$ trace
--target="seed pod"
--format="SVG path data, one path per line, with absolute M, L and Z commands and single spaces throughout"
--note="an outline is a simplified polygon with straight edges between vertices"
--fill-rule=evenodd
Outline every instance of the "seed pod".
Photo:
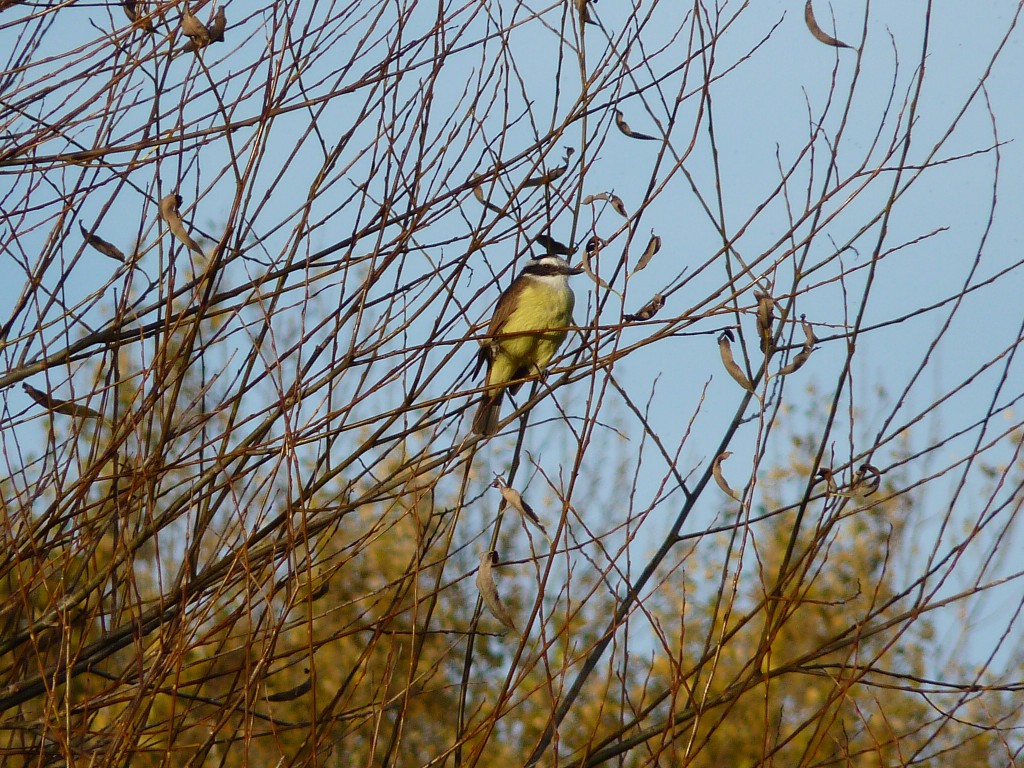
M 582 21 L 589 24 L 596 24 L 596 23 L 589 14 L 588 5 L 588 0 L 574 0 L 574 3 Z
M 826 486 L 826 495 L 830 496 L 836 493 L 838 488 L 832 469 L 827 467 L 822 467 L 816 472 L 815 477 L 825 482 Z
M 482 599 L 489 610 L 506 628 L 517 634 L 519 634 L 513 620 L 511 614 L 500 598 L 493 576 L 493 565 L 498 562 L 498 553 L 493 550 L 481 554 L 479 566 L 476 577 L 476 583 Z
M 155 33 L 155 28 L 149 15 L 144 12 L 139 10 L 137 0 L 122 0 L 121 5 L 126 15 L 135 27 L 140 28 L 149 33 Z
M 754 392 L 754 387 L 743 371 L 735 361 L 731 349 L 732 333 L 727 328 L 718 338 L 721 357 L 726 370 L 733 379 L 743 388 L 752 393 Z
M 204 47 L 211 42 L 211 36 L 207 27 L 192 14 L 186 3 L 181 19 L 181 27 L 183 34 L 189 38 L 194 50 Z
M 272 694 L 267 695 L 267 701 L 272 702 L 279 702 L 290 701 L 298 698 L 311 690 L 312 686 L 312 678 L 310 674 L 305 681 L 290 689 Z
M 594 236 L 587 241 L 582 259 L 582 265 L 587 275 L 601 287 L 610 289 L 610 285 L 594 272 L 590 264 L 590 260 L 599 253 L 604 244 L 600 239 Z
M 609 203 L 613 209 L 624 218 L 628 218 L 629 215 L 621 198 L 613 194 L 609 195 Z
M 615 117 L 615 122 L 617 127 L 622 133 L 628 137 L 640 140 L 658 141 L 657 137 L 634 131 L 630 127 L 626 121 L 623 113 L 617 109 L 614 111 Z
M 563 165 L 546 172 L 538 176 L 526 179 L 521 185 L 525 188 L 548 185 L 552 183 L 566 173 L 568 169 L 568 165 Z
M 803 366 L 814 350 L 817 339 L 815 337 L 811 324 L 806 321 L 804 315 L 801 315 L 801 325 L 805 335 L 805 341 L 802 349 L 788 364 L 779 370 L 779 375 L 783 376 L 794 372 Z
M 721 463 L 733 454 L 727 451 L 717 456 L 714 461 L 712 469 L 714 479 L 722 491 L 736 501 L 742 503 L 742 499 L 739 496 L 729 485 L 722 474 Z
M 838 495 L 866 503 L 868 497 L 875 493 L 880 486 L 881 472 L 873 465 L 865 463 L 855 472 L 849 486 L 836 494 Z
M 190 236 L 186 230 L 179 211 L 182 200 L 180 195 L 173 193 L 164 197 L 159 204 L 160 212 L 168 226 L 173 236 L 190 249 L 200 255 L 204 255 L 202 249 Z
M 519 491 L 505 484 L 504 480 L 500 477 L 496 477 L 491 486 L 498 489 L 508 505 L 516 511 L 524 520 L 528 521 L 538 528 L 544 536 L 550 539 L 546 528 L 531 506 L 523 499 Z
M 499 214 L 499 215 L 503 213 L 502 209 L 485 198 L 483 188 L 483 184 L 482 182 L 473 186 L 473 195 L 485 208 Z
M 624 315 L 624 321 L 629 322 L 644 321 L 652 319 L 663 307 L 665 303 L 665 298 L 662 294 L 658 293 L 645 305 L 636 314 L 628 314 Z
M 634 273 L 641 271 L 649 264 L 651 260 L 660 250 L 662 242 L 661 238 L 657 235 L 652 233 L 650 240 L 639 260 L 634 270 Z
M 754 296 L 757 300 L 757 327 L 761 351 L 767 355 L 774 351 L 773 327 L 774 317 L 774 301 L 769 294 L 762 292 L 755 292 Z
M 588 205 L 598 201 L 604 201 L 609 202 L 612 208 L 624 218 L 628 218 L 628 213 L 621 198 L 611 193 L 606 192 L 602 192 L 594 195 L 588 195 L 582 199 L 582 204 Z
M 854 484 L 860 493 L 865 496 L 871 495 L 877 491 L 880 486 L 881 472 L 878 468 L 869 463 L 865 463 L 859 469 L 854 478 Z
M 86 406 L 54 397 L 24 382 L 22 386 L 27 395 L 36 403 L 53 413 L 86 419 L 94 419 L 104 421 L 101 413 Z
M 808 28 L 812 35 L 819 41 L 827 45 L 838 48 L 851 48 L 851 46 L 826 33 L 819 25 L 815 17 L 811 0 L 807 0 L 805 6 L 805 21 Z
M 126 260 L 124 255 L 116 246 L 97 235 L 89 233 L 79 221 L 79 226 L 86 243 L 102 254 L 124 264 Z
M 226 28 L 226 15 L 224 7 L 220 6 L 209 22 L 208 27 L 210 38 L 212 42 L 224 42 L 224 35 Z

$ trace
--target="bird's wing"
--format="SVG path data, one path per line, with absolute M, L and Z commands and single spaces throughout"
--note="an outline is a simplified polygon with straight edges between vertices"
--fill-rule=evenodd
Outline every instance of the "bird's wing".
M 518 288 L 518 280 L 513 282 L 511 286 L 500 297 L 486 332 L 487 338 L 493 338 L 501 334 L 502 331 L 513 311 L 519 291 Z
M 473 374 L 475 379 L 486 363 L 489 371 L 495 355 L 495 338 L 501 334 L 514 309 L 519 292 L 518 277 L 500 297 L 486 331 L 485 338 L 481 340 L 481 344 Z

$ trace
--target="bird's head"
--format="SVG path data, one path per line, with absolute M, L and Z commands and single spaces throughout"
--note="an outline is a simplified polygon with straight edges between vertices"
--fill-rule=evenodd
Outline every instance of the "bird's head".
M 523 269 L 523 273 L 539 277 L 561 275 L 568 276 L 581 274 L 584 270 L 580 267 L 573 267 L 563 258 L 554 254 L 546 254 L 530 260 Z

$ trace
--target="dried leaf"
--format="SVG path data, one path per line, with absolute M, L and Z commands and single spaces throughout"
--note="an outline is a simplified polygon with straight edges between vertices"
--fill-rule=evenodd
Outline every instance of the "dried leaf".
M 635 314 L 625 314 L 623 319 L 627 322 L 633 322 L 650 320 L 662 309 L 665 303 L 665 298 L 662 294 L 658 293 Z
M 805 21 L 808 28 L 812 35 L 819 41 L 827 45 L 839 48 L 851 48 L 851 46 L 826 33 L 819 25 L 815 17 L 812 4 L 812 0 L 807 0 L 805 7 Z
M 192 14 L 187 4 L 185 4 L 181 19 L 181 27 L 183 34 L 189 38 L 193 46 L 193 51 L 203 47 L 211 43 L 211 36 L 207 27 Z
M 812 325 L 806 321 L 804 315 L 801 315 L 801 325 L 805 335 L 805 342 L 800 352 L 785 366 L 779 370 L 779 376 L 786 375 L 794 372 L 803 366 L 814 350 L 817 340 L 814 334 Z
M 476 577 L 476 583 L 482 599 L 492 614 L 508 629 L 519 634 L 511 615 L 507 608 L 501 600 L 493 576 L 493 566 L 498 560 L 497 551 L 492 551 L 481 554 L 479 566 Z
M 660 250 L 662 242 L 660 237 L 652 233 L 650 240 L 634 269 L 634 273 L 641 271 L 649 264 L 651 260 Z
M 533 240 L 542 247 L 549 253 L 565 256 L 572 256 L 572 249 L 544 233 L 539 233 Z
M 491 486 L 498 489 L 508 505 L 518 512 L 523 519 L 528 521 L 538 528 L 545 537 L 550 538 L 546 529 L 539 517 L 532 508 L 522 497 L 519 491 L 505 484 L 504 479 L 497 476 Z
M 735 361 L 732 352 L 731 347 L 732 335 L 730 331 L 726 330 L 719 336 L 718 341 L 722 360 L 726 370 L 733 379 L 742 387 L 753 394 L 755 388 Z
M 102 414 L 88 407 L 54 397 L 26 383 L 22 383 L 23 389 L 33 401 L 53 413 L 87 419 L 103 420 Z
M 186 230 L 179 211 L 182 200 L 181 196 L 174 192 L 162 198 L 159 204 L 160 212 L 168 226 L 173 236 L 190 249 L 202 256 L 203 252 L 199 245 L 192 239 Z
M 83 225 L 79 222 L 81 232 L 87 244 L 102 254 L 124 264 L 126 260 L 124 254 L 114 245 L 95 234 L 91 234 L 85 229 Z
M 281 702 L 294 700 L 307 693 L 312 689 L 312 677 L 310 674 L 304 682 L 290 689 L 276 693 L 267 695 L 267 701 L 272 702 Z
M 609 199 L 611 207 L 618 213 L 625 218 L 630 217 L 621 198 L 615 195 L 610 195 Z
M 552 183 L 566 173 L 568 169 L 568 165 L 562 165 L 538 176 L 526 179 L 521 185 L 525 188 L 547 185 Z
M 713 463 L 713 476 L 720 489 L 734 500 L 742 503 L 742 499 L 739 496 L 729 485 L 722 474 L 721 463 L 733 454 L 727 451 L 717 456 Z
M 599 285 L 604 288 L 610 288 L 610 285 L 594 272 L 590 265 L 590 260 L 599 253 L 604 244 L 600 239 L 595 236 L 590 238 L 587 242 L 582 259 L 582 266 L 587 275 Z
M 644 140 L 655 141 L 659 140 L 657 137 L 650 135 L 638 132 L 632 130 L 626 121 L 623 114 L 620 110 L 615 109 L 615 121 L 616 125 L 621 132 L 628 137 L 640 140 Z
M 209 35 L 212 42 L 224 42 L 224 35 L 226 28 L 226 14 L 223 6 L 220 6 L 208 24 Z

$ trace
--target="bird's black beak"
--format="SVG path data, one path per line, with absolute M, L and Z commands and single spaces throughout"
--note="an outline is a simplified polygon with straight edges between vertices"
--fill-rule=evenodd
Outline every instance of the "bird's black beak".
M 576 275 L 583 274 L 586 270 L 581 266 L 577 267 L 570 267 L 567 274 L 572 275 Z

